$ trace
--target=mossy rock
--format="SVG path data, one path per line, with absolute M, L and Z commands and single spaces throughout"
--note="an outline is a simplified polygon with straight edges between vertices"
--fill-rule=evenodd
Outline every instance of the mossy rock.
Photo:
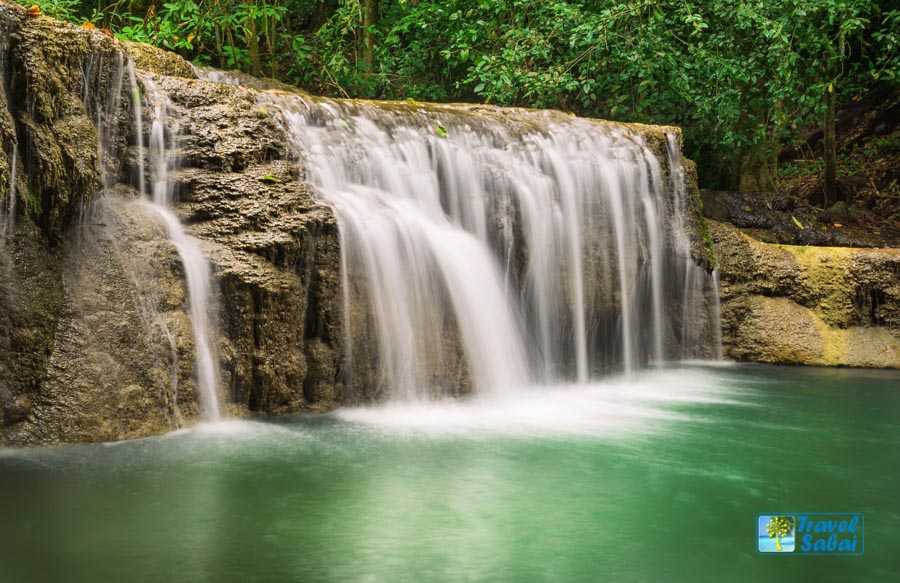
M 192 65 L 182 57 L 172 52 L 161 49 L 148 44 L 128 41 L 121 41 L 121 45 L 131 58 L 138 69 L 157 74 L 171 76 L 196 79 L 196 73 Z
M 738 359 L 773 363 L 900 368 L 900 249 L 869 249 L 768 244 L 757 240 L 727 224 L 710 221 L 711 231 L 718 249 L 722 287 L 723 339 L 731 356 Z

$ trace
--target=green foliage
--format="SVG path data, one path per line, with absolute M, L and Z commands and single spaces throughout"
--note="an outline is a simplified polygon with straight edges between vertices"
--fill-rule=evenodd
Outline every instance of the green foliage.
M 289 8 L 290 2 L 263 0 L 213 0 L 209 1 L 177 0 L 161 3 L 120 0 L 116 1 L 40 0 L 38 5 L 53 5 L 43 10 L 48 14 L 78 23 L 87 20 L 97 25 L 114 29 L 118 37 L 127 40 L 148 43 L 178 52 L 190 59 L 223 67 L 246 69 L 258 75 L 266 64 L 273 75 L 281 68 L 279 61 L 283 42 L 278 33 L 278 28 Z M 22 4 L 30 4 L 30 0 L 22 0 Z
M 173 0 L 167 2 L 40 0 L 45 12 L 76 21 L 88 12 L 96 25 L 113 27 L 120 37 L 160 45 L 203 63 L 277 77 L 318 93 L 376 98 L 482 101 L 498 104 L 556 108 L 616 120 L 679 124 L 685 128 L 687 152 L 701 164 L 708 186 L 734 187 L 739 169 L 774 165 L 777 150 L 803 127 L 820 120 L 830 91 L 843 103 L 877 85 L 900 86 L 900 11 L 886 2 L 871 0 L 501 0 Z M 366 40 L 373 41 L 370 60 Z
M 886 81 L 900 84 L 900 9 L 894 9 L 884 12 L 880 24 L 872 32 L 872 44 L 877 53 L 869 68 L 869 72 L 873 79 Z
M 773 163 L 773 152 L 800 127 L 818 121 L 823 115 L 826 91 L 835 91 L 845 100 L 877 82 L 897 81 L 900 15 L 870 0 L 642 0 L 597 2 L 558 0 L 537 3 L 525 0 L 459 0 L 380 3 L 375 66 L 371 72 L 359 66 L 357 59 L 362 14 L 358 0 L 343 0 L 331 16 L 303 46 L 302 65 L 295 68 L 296 80 L 319 90 L 375 97 L 476 100 L 505 105 L 553 107 L 588 115 L 628 121 L 675 123 L 685 127 L 689 155 L 701 160 L 705 169 L 719 165 L 736 182 L 735 168 Z
M 42 14 L 64 20 L 73 21 L 77 19 L 80 11 L 82 2 L 78 0 L 31 0 L 27 2 L 23 1 L 20 3 L 29 7 L 35 5 L 39 7 Z
M 864 156 L 871 158 L 877 158 L 889 156 L 900 156 L 900 132 L 896 132 L 887 136 L 874 139 L 864 147 Z
M 800 176 L 818 175 L 822 173 L 823 163 L 821 160 L 795 160 L 783 165 L 779 170 L 779 177 L 784 178 L 792 178 Z

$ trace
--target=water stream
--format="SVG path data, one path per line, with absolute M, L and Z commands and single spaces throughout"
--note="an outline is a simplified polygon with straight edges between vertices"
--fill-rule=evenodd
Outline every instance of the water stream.
M 166 229 L 169 239 L 176 248 L 184 267 L 194 344 L 196 377 L 202 414 L 205 421 L 217 421 L 222 417 L 218 385 L 218 378 L 210 316 L 212 283 L 210 266 L 197 240 L 188 235 L 172 208 L 173 198 L 173 183 L 169 173 L 178 166 L 172 145 L 177 135 L 177 125 L 168 117 L 169 99 L 147 76 L 140 76 L 140 84 L 131 61 L 127 66 L 134 111 L 134 134 L 137 140 L 138 171 L 138 189 L 148 195 L 147 209 L 157 216 Z M 149 139 L 145 146 L 142 95 L 152 111 Z M 149 173 L 145 158 L 145 151 L 149 152 Z
M 399 399 L 428 397 L 464 382 L 481 394 L 534 384 L 572 380 L 580 382 L 619 371 L 629 375 L 647 364 L 716 354 L 710 275 L 691 258 L 685 180 L 676 135 L 667 135 L 668 158 L 660 161 L 638 132 L 552 112 L 506 111 L 323 100 L 280 95 L 271 99 L 281 108 L 296 149 L 322 200 L 334 207 L 342 234 L 345 306 L 361 301 L 370 305 L 371 320 L 345 322 L 347 355 L 361 353 L 354 344 L 373 338 L 378 354 L 369 366 L 386 392 Z M 357 358 L 346 362 L 349 381 L 365 377 L 366 363 Z

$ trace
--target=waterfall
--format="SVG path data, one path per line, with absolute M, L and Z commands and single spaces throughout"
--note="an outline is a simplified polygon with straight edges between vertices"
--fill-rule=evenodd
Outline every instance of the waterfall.
M 718 361 L 723 360 L 721 320 L 720 278 L 718 268 L 712 272 L 711 281 L 712 292 L 711 311 L 711 326 L 713 333 L 713 341 L 714 359 Z
M 722 359 L 719 284 L 718 271 L 710 273 L 691 259 L 691 245 L 686 222 L 689 209 L 686 177 L 679 143 L 675 134 L 667 133 L 667 152 L 673 201 L 673 239 L 676 270 L 673 279 L 681 278 L 680 314 L 681 340 L 681 359 L 706 358 Z
M 703 344 L 694 310 L 707 309 L 704 286 L 710 275 L 691 258 L 686 215 L 689 209 L 677 137 L 668 134 L 667 181 L 662 163 L 636 131 L 552 112 L 391 103 L 383 104 L 272 95 L 265 98 L 281 109 L 294 146 L 320 199 L 335 210 L 341 235 L 344 298 L 345 370 L 348 381 L 375 382 L 381 391 L 400 399 L 423 398 L 467 384 L 478 393 L 497 392 L 530 383 L 579 381 L 615 371 L 630 374 L 640 367 L 703 352 L 685 343 Z M 365 318 L 350 313 L 350 305 L 368 305 Z M 366 340 L 376 343 L 375 355 L 364 355 Z
M 11 150 L 9 158 L 9 188 L 6 201 L 0 199 L 0 262 L 3 266 L 5 279 L 11 283 L 14 279 L 14 258 L 11 251 L 12 241 L 15 234 L 15 218 L 17 191 L 18 143 L 14 141 Z M 6 299 L 12 304 L 14 296 L 15 285 L 7 285 L 5 291 Z M 2 75 L 2 69 L 0 69 L 0 75 Z M 4 90 L 0 85 L 0 91 Z
M 140 80 L 147 101 L 153 112 L 148 141 L 146 148 L 149 153 L 149 174 L 146 166 L 142 93 L 133 65 L 130 61 L 127 65 L 134 111 L 134 132 L 137 140 L 138 186 L 140 192 L 148 196 L 147 208 L 155 214 L 166 229 L 169 239 L 176 248 L 184 268 L 195 352 L 195 370 L 202 413 L 206 421 L 217 421 L 221 416 L 218 389 L 218 374 L 212 339 L 210 310 L 212 286 L 210 266 L 197 241 L 188 235 L 171 207 L 173 200 L 173 182 L 170 178 L 170 172 L 177 164 L 172 145 L 177 135 L 177 126 L 168 119 L 168 97 L 147 77 L 142 76 Z

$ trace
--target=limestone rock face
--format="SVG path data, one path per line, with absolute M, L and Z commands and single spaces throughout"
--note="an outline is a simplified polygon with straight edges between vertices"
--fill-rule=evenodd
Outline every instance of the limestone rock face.
M 94 209 L 105 169 L 98 155 L 99 126 L 116 128 L 126 113 L 106 107 L 114 97 L 106 90 L 121 69 L 124 55 L 113 40 L 98 32 L 80 29 L 42 17 L 25 19 L 22 7 L 0 1 L 0 197 L 2 201 L 0 255 L 0 442 L 25 443 L 113 439 L 159 431 L 171 410 L 162 386 L 153 382 L 157 349 L 152 334 L 143 334 L 138 318 L 140 304 L 123 263 L 116 262 L 117 250 L 126 249 L 139 258 L 140 229 L 127 229 L 126 236 L 118 236 L 115 228 L 93 229 L 106 220 L 108 209 Z M 166 289 L 166 248 L 158 250 L 145 249 L 149 265 L 159 266 L 160 290 Z M 121 148 L 121 138 L 109 148 Z
M 107 441 L 158 433 L 179 426 L 183 419 L 197 415 L 192 382 L 192 340 L 190 323 L 183 309 L 184 295 L 177 252 L 166 240 L 163 230 L 150 219 L 142 203 L 107 196 L 94 207 L 91 217 L 66 238 L 59 254 L 58 299 L 51 309 L 39 313 L 53 320 L 48 355 L 34 375 L 42 377 L 36 391 L 19 385 L 17 399 L 26 396 L 30 405 L 29 415 L 15 419 L 6 412 L 6 438 L 13 443 L 42 443 L 84 441 Z M 16 315 L 25 317 L 14 332 L 25 335 L 30 324 L 29 313 L 17 308 Z M 12 291 L 15 303 L 24 301 L 16 297 L 28 291 L 19 284 Z
M 125 50 L 134 63 L 135 67 L 141 70 L 158 74 L 187 78 L 197 78 L 192 65 L 179 55 L 146 44 L 126 41 L 120 41 L 120 47 Z
M 728 224 L 710 221 L 712 235 L 716 244 L 721 280 L 723 342 L 729 355 L 735 359 L 771 363 L 900 368 L 900 248 L 868 249 L 767 244 L 754 239 Z
M 342 394 L 336 385 L 340 335 L 340 254 L 337 225 L 330 209 L 315 202 L 299 166 L 286 144 L 290 143 L 276 117 L 259 104 L 255 91 L 231 85 L 162 77 L 155 79 L 172 101 L 170 114 L 180 126 L 181 167 L 176 182 L 181 219 L 188 224 L 190 233 L 201 240 L 221 286 L 220 317 L 223 334 L 222 351 L 226 400 L 253 411 L 276 413 L 334 406 L 338 401 L 352 400 L 354 395 Z
M 190 423 L 200 415 L 193 371 L 193 340 L 182 267 L 177 251 L 133 187 L 136 166 L 130 94 L 125 65 L 130 57 L 170 94 L 180 130 L 177 211 L 213 263 L 222 398 L 232 414 L 293 412 L 331 407 L 348 398 L 336 384 L 338 355 L 339 251 L 336 224 L 330 211 L 314 202 L 276 118 L 261 111 L 252 90 L 197 81 L 190 65 L 175 55 L 41 17 L 25 19 L 20 6 L 0 0 L 0 187 L 0 225 L 0 445 L 115 440 L 161 433 Z M 13 174 L 16 209 L 7 217 Z M 100 160 L 100 140 L 109 154 Z

